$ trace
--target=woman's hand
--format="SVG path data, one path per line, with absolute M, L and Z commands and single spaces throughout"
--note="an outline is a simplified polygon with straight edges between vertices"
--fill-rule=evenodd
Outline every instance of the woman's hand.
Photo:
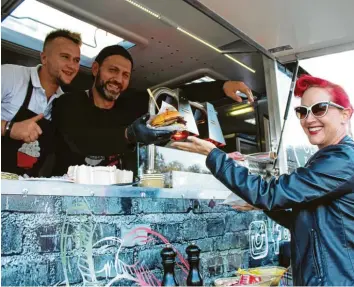
M 171 144 L 171 146 L 179 149 L 191 152 L 202 154 L 207 156 L 216 146 L 210 142 L 196 138 L 198 137 L 189 136 L 187 139 L 188 142 L 175 142 Z

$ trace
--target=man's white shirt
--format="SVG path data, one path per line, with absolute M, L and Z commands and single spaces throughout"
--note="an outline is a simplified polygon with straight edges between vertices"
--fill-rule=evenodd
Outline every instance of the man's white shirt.
M 34 67 L 29 67 L 7 64 L 1 66 L 1 120 L 11 121 L 22 105 L 25 99 L 30 78 L 32 80 L 33 90 L 28 109 L 37 114 L 43 113 L 45 118 L 49 120 L 51 119 L 52 104 L 54 100 L 64 93 L 60 87 L 58 89 L 55 94 L 50 97 L 49 102 L 46 96 L 45 91 L 41 85 L 38 73 L 41 65 Z

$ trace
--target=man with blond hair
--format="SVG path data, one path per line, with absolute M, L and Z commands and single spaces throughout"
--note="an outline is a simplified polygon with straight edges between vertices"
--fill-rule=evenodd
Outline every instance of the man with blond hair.
M 79 71 L 80 64 L 80 48 L 82 43 L 80 34 L 62 29 L 51 31 L 46 37 L 40 57 L 42 63 L 35 67 L 29 67 L 7 64 L 1 66 L 1 140 L 2 144 L 1 151 L 1 157 L 2 171 L 22 174 L 37 175 L 40 168 L 47 154 L 51 152 L 53 131 L 50 121 L 53 100 L 64 94 L 60 86 L 70 84 Z

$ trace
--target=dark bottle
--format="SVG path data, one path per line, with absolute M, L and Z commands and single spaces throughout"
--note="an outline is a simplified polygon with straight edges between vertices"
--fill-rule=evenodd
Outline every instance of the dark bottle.
M 177 281 L 176 281 L 174 272 L 175 262 L 176 253 L 171 247 L 171 245 L 167 245 L 161 252 L 162 261 L 164 272 L 162 283 L 162 286 L 179 286 Z
M 188 257 L 189 267 L 190 265 L 189 273 L 186 281 L 186 285 L 189 286 L 203 286 L 203 280 L 201 277 L 199 270 L 199 265 L 200 257 L 199 259 L 200 251 L 201 251 L 198 246 L 197 246 L 193 243 L 187 247 L 186 250 Z

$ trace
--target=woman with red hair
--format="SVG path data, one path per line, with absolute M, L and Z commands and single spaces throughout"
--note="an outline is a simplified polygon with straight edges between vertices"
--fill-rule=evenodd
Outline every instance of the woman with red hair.
M 353 108 L 345 91 L 339 86 L 323 79 L 307 76 L 298 78 L 294 95 L 301 98 L 301 105 L 295 108 L 295 112 L 311 144 L 318 146 L 319 150 L 310 158 L 305 167 L 301 167 L 291 174 L 285 174 L 267 181 L 256 175 L 249 175 L 248 170 L 239 165 L 211 143 L 194 137 L 189 137 L 189 142 L 174 142 L 173 146 L 185 150 L 207 155 L 206 163 L 213 175 L 232 191 L 253 206 L 264 210 L 267 215 L 291 231 L 291 258 L 294 286 L 318 285 L 354 286 L 354 142 L 347 134 L 349 122 L 353 112 Z

